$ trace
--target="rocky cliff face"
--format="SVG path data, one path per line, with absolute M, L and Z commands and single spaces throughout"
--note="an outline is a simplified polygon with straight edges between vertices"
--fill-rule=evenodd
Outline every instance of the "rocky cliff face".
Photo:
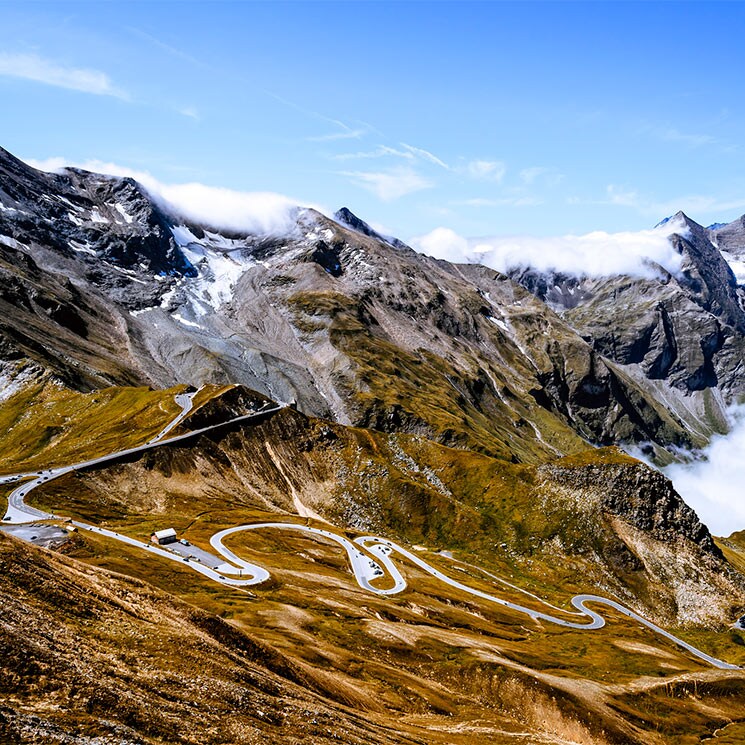
M 26 247 L 29 252 L 41 251 L 63 271 L 71 263 L 93 284 L 102 288 L 113 299 L 127 307 L 134 307 L 159 295 L 165 277 L 196 276 L 196 272 L 179 250 L 173 237 L 169 219 L 135 180 L 103 176 L 75 169 L 67 169 L 55 174 L 44 173 L 31 168 L 0 148 L 0 241 L 10 247 Z
M 624 374 L 665 400 L 669 409 L 695 433 L 691 439 L 698 444 L 710 433 L 726 428 L 723 408 L 745 392 L 742 373 L 745 350 L 745 294 L 730 266 L 733 254 L 720 250 L 724 244 L 736 252 L 739 241 L 741 221 L 711 230 L 697 224 L 681 212 L 668 220 L 679 229 L 670 239 L 682 258 L 681 270 L 675 276 L 661 270 L 656 278 L 609 277 L 603 278 L 548 276 L 531 270 L 516 272 L 514 278 L 547 302 L 604 358 L 622 367 Z
M 586 516 L 587 531 L 584 540 L 594 547 L 595 560 L 607 565 L 607 576 L 616 576 L 615 591 L 627 596 L 629 592 L 636 596 L 634 603 L 644 603 L 648 613 L 665 613 L 683 624 L 699 624 L 732 611 L 723 597 L 737 598 L 745 591 L 745 579 L 726 562 L 721 551 L 695 513 L 679 496 L 668 479 L 640 463 L 612 456 L 593 459 L 583 456 L 565 459 L 539 467 L 542 487 L 549 496 L 545 498 L 549 515 L 562 500 L 575 505 L 575 509 Z M 603 515 L 603 524 L 613 538 L 604 538 L 595 521 L 599 513 Z

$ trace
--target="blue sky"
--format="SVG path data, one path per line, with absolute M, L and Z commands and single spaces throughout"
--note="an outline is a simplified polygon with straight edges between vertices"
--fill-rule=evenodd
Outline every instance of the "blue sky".
M 534 235 L 543 236 L 645 229 L 680 208 L 700 222 L 727 221 L 745 213 L 745 100 L 743 93 L 745 5 L 738 3 L 373 3 L 126 2 L 72 3 L 0 2 L 0 144 L 23 159 L 109 162 L 148 173 L 165 184 L 193 182 L 245 191 L 273 191 L 332 210 L 345 205 L 369 221 L 408 240 L 442 226 L 464 236 Z

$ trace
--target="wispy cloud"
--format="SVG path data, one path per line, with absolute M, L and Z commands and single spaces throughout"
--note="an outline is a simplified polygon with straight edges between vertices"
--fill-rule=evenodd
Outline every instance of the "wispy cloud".
M 404 143 L 400 143 L 400 146 L 405 149 L 405 150 L 422 159 L 430 162 L 446 170 L 450 170 L 450 166 L 448 165 L 442 160 L 432 153 L 424 149 Z
M 339 131 L 321 135 L 307 137 L 306 140 L 312 142 L 328 142 L 344 140 L 361 139 L 367 132 L 367 130 L 359 128 L 355 129 L 350 128 L 345 125 L 340 125 L 344 128 Z
M 633 209 L 645 216 L 657 221 L 681 210 L 694 219 L 702 219 L 706 223 L 710 217 L 725 217 L 728 213 L 745 211 L 745 198 L 741 197 L 729 198 L 712 195 L 684 195 L 662 201 L 639 193 L 636 189 L 609 184 L 603 197 L 596 199 L 585 199 L 576 197 L 569 197 L 566 203 L 581 205 L 598 205 L 615 206 Z
M 550 187 L 558 186 L 564 179 L 564 175 L 553 168 L 541 166 L 535 166 L 520 170 L 519 175 L 521 181 L 525 184 L 530 186 L 536 183 L 541 182 Z
M 716 136 L 706 132 L 697 131 L 682 131 L 677 127 L 668 123 L 643 122 L 636 128 L 636 134 L 662 142 L 683 146 L 685 149 L 692 150 L 704 147 L 713 147 L 726 152 L 738 149 L 737 145 L 727 142 Z M 716 127 L 716 122 L 711 123 Z
M 409 160 L 413 160 L 415 156 L 411 152 L 399 150 L 385 145 L 380 145 L 373 150 L 350 153 L 344 153 L 332 156 L 336 160 L 344 161 L 348 160 L 367 159 L 374 159 L 386 157 L 395 157 Z
M 641 204 L 641 199 L 636 191 L 631 190 L 611 184 L 606 187 L 607 198 L 605 202 L 612 205 L 631 207 L 639 207 Z
M 200 121 L 201 117 L 199 112 L 197 108 L 193 106 L 186 106 L 177 110 L 179 114 L 192 119 L 196 121 Z
M 207 67 L 207 65 L 188 53 L 157 38 L 141 29 L 135 27 L 127 26 L 126 30 L 165 52 L 169 55 L 188 62 L 199 67 Z
M 500 161 L 478 160 L 471 160 L 466 167 L 466 171 L 469 176 L 475 179 L 497 182 L 501 182 L 506 173 L 506 165 Z
M 339 174 L 346 177 L 354 184 L 371 192 L 383 201 L 392 201 L 411 193 L 430 188 L 435 185 L 410 167 L 399 167 L 383 171 L 344 171 Z
M 338 160 L 372 159 L 388 157 L 392 157 L 404 159 L 410 161 L 417 160 L 424 163 L 432 164 L 449 171 L 451 170 L 450 166 L 434 154 L 427 150 L 404 143 L 400 143 L 398 147 L 393 147 L 386 145 L 380 144 L 373 150 L 350 153 L 344 153 L 332 156 L 333 159 Z M 340 137 L 335 137 L 335 139 L 343 139 Z
M 700 147 L 706 145 L 716 144 L 718 142 L 717 138 L 707 134 L 684 133 L 675 128 L 668 128 L 660 131 L 658 135 L 663 141 L 681 143 L 694 148 Z
M 543 204 L 543 200 L 534 196 L 522 195 L 520 196 L 508 196 L 493 198 L 473 198 L 455 201 L 451 203 L 455 206 L 486 207 L 492 207 L 511 206 L 515 207 L 532 206 Z
M 739 214 L 745 211 L 745 198 L 740 197 L 730 199 L 704 195 L 690 195 L 662 202 L 653 202 L 648 206 L 641 208 L 644 213 L 656 216 L 666 216 L 674 213 L 679 210 L 683 211 L 694 219 L 698 216 L 712 216 L 720 218 L 734 211 Z
M 34 54 L 24 54 L 0 53 L 0 75 L 33 81 L 60 88 L 98 95 L 115 97 L 124 100 L 129 100 L 129 94 L 114 85 L 108 75 L 102 71 L 84 68 L 79 68 L 64 66 Z

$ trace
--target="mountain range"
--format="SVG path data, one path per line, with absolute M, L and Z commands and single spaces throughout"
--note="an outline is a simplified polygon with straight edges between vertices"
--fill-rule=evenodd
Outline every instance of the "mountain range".
M 422 255 L 343 208 L 330 217 L 308 208 L 289 209 L 283 232 L 259 235 L 196 222 L 135 181 L 68 168 L 55 173 L 37 171 L 0 148 L 0 474 L 32 473 L 150 442 L 174 415 L 173 395 L 190 391 L 195 405 L 172 432 L 182 434 L 243 417 L 272 401 L 289 405 L 254 424 L 237 424 L 61 476 L 35 489 L 30 502 L 45 510 L 148 540 L 150 531 L 173 525 L 192 544 L 210 550 L 209 533 L 245 522 L 298 519 L 353 535 L 386 535 L 481 586 L 492 580 L 511 597 L 524 591 L 563 606 L 575 591 L 607 595 L 735 664 L 745 664 L 745 638 L 733 624 L 745 609 L 745 538 L 714 538 L 662 474 L 626 454 L 641 451 L 660 466 L 681 458 L 728 430 L 727 409 L 745 396 L 745 218 L 705 228 L 679 212 L 664 223 L 681 269 L 651 265 L 644 276 L 576 276 L 521 266 L 502 273 L 477 264 L 455 264 Z M 725 727 L 724 743 L 745 735 L 745 675 L 736 670 L 712 670 L 618 614 L 598 633 L 558 629 L 487 606 L 408 567 L 409 590 L 400 595 L 368 596 L 355 586 L 341 556 L 305 534 L 240 538 L 240 551 L 272 566 L 273 579 L 248 591 L 215 586 L 183 568 L 168 568 L 92 533 L 73 533 L 52 550 L 16 539 L 0 535 L 0 593 L 9 618 L 0 631 L 6 702 L 0 709 L 0 735 L 10 742 L 109 742 L 694 743 Z

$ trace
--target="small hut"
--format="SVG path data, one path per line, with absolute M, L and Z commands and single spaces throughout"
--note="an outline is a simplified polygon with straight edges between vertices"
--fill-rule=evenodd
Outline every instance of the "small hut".
M 177 534 L 174 528 L 165 529 L 153 532 L 150 537 L 151 542 L 162 545 L 173 543 L 177 541 Z

